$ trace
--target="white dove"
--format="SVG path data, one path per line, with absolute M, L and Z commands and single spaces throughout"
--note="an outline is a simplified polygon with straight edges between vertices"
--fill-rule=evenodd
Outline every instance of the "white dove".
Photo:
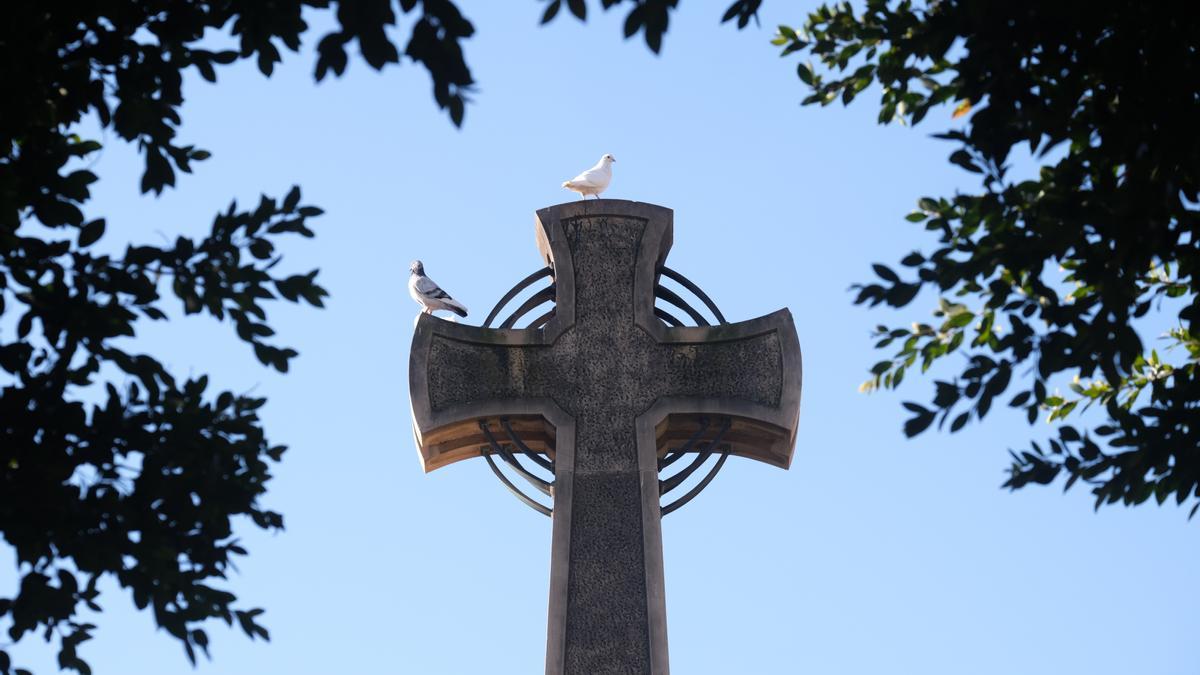
M 465 318 L 468 313 L 467 308 L 460 303 L 456 301 L 424 273 L 423 263 L 419 260 L 414 260 L 410 266 L 410 278 L 408 284 L 409 295 L 423 308 L 423 313 L 431 314 L 436 310 L 447 310 Z
M 588 195 L 593 195 L 598 199 L 600 194 L 608 188 L 612 178 L 612 165 L 616 159 L 610 154 L 604 154 L 597 164 L 572 179 L 562 183 L 562 187 L 579 193 L 583 199 Z

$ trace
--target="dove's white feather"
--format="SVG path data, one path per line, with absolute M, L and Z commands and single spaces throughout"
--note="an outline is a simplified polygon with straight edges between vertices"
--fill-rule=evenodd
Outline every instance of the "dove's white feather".
M 615 160 L 611 155 L 605 154 L 597 164 L 574 178 L 563 183 L 562 187 L 579 193 L 583 196 L 594 195 L 598 197 L 600 193 L 606 190 L 612 179 L 612 164 Z
M 606 172 L 598 168 L 594 168 L 586 171 L 567 182 L 576 185 L 590 187 L 600 187 L 605 186 L 611 181 L 611 170 Z

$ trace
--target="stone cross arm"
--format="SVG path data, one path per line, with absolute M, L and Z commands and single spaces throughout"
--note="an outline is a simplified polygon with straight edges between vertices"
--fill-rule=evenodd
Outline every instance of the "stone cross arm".
M 598 375 L 621 380 L 636 375 L 644 384 L 640 399 L 648 399 L 647 391 L 659 394 L 634 417 L 652 429 L 654 454 L 661 457 L 668 447 L 678 447 L 691 433 L 695 423 L 687 416 L 728 417 L 734 422 L 722 439 L 730 453 L 789 468 L 795 436 L 797 406 L 787 406 L 786 363 L 796 357 L 784 355 L 795 336 L 787 309 L 754 320 L 721 326 L 670 328 L 657 345 L 645 340 L 645 358 L 636 362 L 607 359 L 600 364 L 598 374 L 577 365 L 575 345 L 564 344 L 560 350 L 542 342 L 539 332 L 484 329 L 423 317 L 414 340 L 413 403 L 414 428 L 423 468 L 428 472 L 462 459 L 479 456 L 488 443 L 479 426 L 479 421 L 509 417 L 518 436 L 531 448 L 557 458 L 557 443 L 574 417 L 556 389 Z M 613 391 L 614 396 L 630 396 L 631 392 Z

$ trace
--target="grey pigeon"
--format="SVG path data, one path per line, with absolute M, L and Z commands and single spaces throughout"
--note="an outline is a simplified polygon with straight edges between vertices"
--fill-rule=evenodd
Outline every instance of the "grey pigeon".
M 424 273 L 423 263 L 419 260 L 414 260 L 410 266 L 410 276 L 408 287 L 410 295 L 417 303 L 423 307 L 423 313 L 430 314 L 436 310 L 444 310 L 452 312 L 462 317 L 466 317 L 468 313 L 467 308 L 460 303 L 456 301 Z
M 611 166 L 616 160 L 611 154 L 605 154 L 596 165 L 572 179 L 564 182 L 561 187 L 580 193 L 582 199 L 589 195 L 593 195 L 598 199 L 600 194 L 608 188 L 612 178 L 612 170 Z

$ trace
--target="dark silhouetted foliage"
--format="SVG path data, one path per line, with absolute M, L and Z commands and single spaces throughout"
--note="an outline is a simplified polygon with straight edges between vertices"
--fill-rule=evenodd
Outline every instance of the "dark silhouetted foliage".
M 0 614 L 14 643 L 34 633 L 59 642 L 59 667 L 90 674 L 76 649 L 96 628 L 76 617 L 79 606 L 99 609 L 98 581 L 109 576 L 129 591 L 137 608 L 152 607 L 156 623 L 181 642 L 190 660 L 210 644 L 202 624 L 215 617 L 265 640 L 269 634 L 256 620 L 263 610 L 239 608 L 233 595 L 216 587 L 242 549 L 233 536 L 233 519 L 245 515 L 259 528 L 282 529 L 282 516 L 260 505 L 270 467 L 285 449 L 269 443 L 256 415 L 264 400 L 210 389 L 206 375 L 180 381 L 152 355 L 129 351 L 139 320 L 164 321 L 174 301 L 187 314 L 204 313 L 229 324 L 263 364 L 284 372 L 296 351 L 274 344 L 265 308 L 279 299 L 321 307 L 325 292 L 315 281 L 316 273 L 282 275 L 275 244 L 286 235 L 313 236 L 307 221 L 322 211 L 301 204 L 299 188 L 244 211 L 233 205 L 215 217 L 209 235 L 162 246 L 131 243 L 120 256 L 98 252 L 95 245 L 115 229 L 86 211 L 95 175 L 87 168 L 102 146 L 76 134 L 82 120 L 93 119 L 139 149 L 145 163 L 140 190 L 159 194 L 209 154 L 180 140 L 183 74 L 191 69 L 213 83 L 221 67 L 249 58 L 269 77 L 285 49 L 297 51 L 308 28 L 303 12 L 330 11 L 339 27 L 316 41 L 315 79 L 344 74 L 353 49 L 375 70 L 408 58 L 430 73 L 435 102 L 460 126 L 473 82 L 460 45 L 475 29 L 450 0 L 258 1 L 97 0 L 86 4 L 17 1 L 0 5 L 0 239 L 0 481 L 0 533 L 16 551 L 20 584 L 15 598 L 0 598 Z M 658 52 L 675 0 L 632 0 L 625 34 L 643 33 L 648 46 Z M 724 18 L 746 26 L 760 1 L 737 0 Z M 407 44 L 400 48 L 388 34 L 400 15 L 414 16 Z M 0 649 L 0 675 L 28 675 Z M 568 0 L 568 7 L 578 18 L 587 15 L 584 1 Z M 559 10 L 555 0 L 544 10 L 547 21 Z M 605 10 L 621 2 L 602 0 Z M 210 49 L 230 41 L 233 49 Z
M 14 642 L 34 633 L 58 641 L 61 668 L 90 673 L 76 649 L 96 628 L 76 619 L 79 606 L 99 607 L 98 580 L 111 576 L 183 646 L 189 658 L 209 647 L 203 623 L 215 617 L 265 639 L 258 609 L 242 609 L 233 595 L 216 587 L 241 549 L 233 535 L 233 519 L 242 515 L 261 528 L 281 529 L 283 517 L 258 503 L 282 447 L 268 443 L 256 413 L 264 400 L 210 389 L 205 375 L 180 381 L 153 356 L 129 351 L 139 320 L 165 321 L 170 304 L 229 323 L 262 363 L 283 372 L 296 352 L 274 343 L 265 308 L 279 299 L 319 306 L 326 294 L 311 274 L 280 274 L 275 244 L 289 234 L 312 237 L 307 221 L 321 210 L 300 204 L 299 188 L 244 211 L 232 205 L 215 217 L 209 235 L 162 246 L 130 244 L 120 256 L 98 252 L 94 244 L 112 235 L 105 219 L 85 213 L 95 175 L 85 167 L 101 146 L 76 134 L 80 121 L 92 117 L 140 150 L 145 162 L 141 191 L 159 193 L 208 154 L 180 140 L 183 73 L 190 69 L 212 82 L 222 66 L 250 58 L 266 76 L 308 31 L 303 12 L 332 12 L 338 27 L 316 41 L 315 79 L 344 74 L 354 50 L 375 70 L 407 58 L 430 73 L 434 100 L 459 126 L 474 82 L 460 46 L 475 30 L 451 0 L 101 1 L 92 3 L 9 2 L 0 11 L 0 383 L 0 532 L 17 553 L 21 578 L 16 597 L 0 599 L 0 613 Z M 1197 206 L 1200 186 L 1200 65 L 1197 15 L 1140 2 L 868 2 L 860 12 L 846 2 L 812 12 L 802 29 L 782 26 L 776 40 L 784 55 L 811 54 L 797 74 L 813 90 L 805 104 L 848 103 L 873 84 L 883 88 L 879 121 L 918 124 L 934 107 L 951 106 L 962 124 L 937 135 L 956 145 L 948 160 L 982 180 L 979 193 L 922 198 L 909 218 L 938 238 L 933 251 L 911 253 L 900 261 L 907 274 L 876 264 L 877 282 L 859 286 L 857 302 L 905 307 L 935 292 L 938 324 L 879 330 L 879 348 L 900 347 L 873 368 L 866 389 L 898 387 L 907 372 L 959 353 L 966 364 L 954 379 L 935 382 L 931 405 L 909 404 L 908 435 L 946 424 L 955 432 L 1015 387 L 1008 405 L 1057 423 L 1055 439 L 1014 455 L 1008 486 L 1082 480 L 1091 484 L 1097 503 L 1200 502 L 1200 372 Z M 678 0 L 599 0 L 599 8 L 628 7 L 623 31 L 658 53 Z M 1147 348 L 1136 321 L 1155 310 L 1178 314 L 1166 358 Z M 762 0 L 736 0 L 719 19 L 741 27 L 754 20 Z M 1043 164 L 1035 176 L 1015 176 L 1010 154 L 1025 145 Z M 585 0 L 547 0 L 541 12 L 545 24 L 563 9 L 584 21 Z M 1063 421 L 1092 404 L 1107 418 L 1083 432 Z M 389 32 L 402 14 L 414 16 L 406 45 L 396 45 Z M 26 675 L 2 649 L 0 675 Z M 220 34 L 232 40 L 232 50 L 206 50 Z M 1071 394 L 1053 393 L 1060 378 Z
M 801 28 L 781 27 L 775 41 L 785 54 L 809 54 L 818 62 L 799 64 L 798 76 L 813 91 L 804 104 L 849 103 L 874 83 L 883 89 L 879 122 L 920 123 L 934 108 L 954 106 L 952 128 L 935 135 L 956 145 L 948 160 L 981 179 L 979 193 L 922 198 L 907 220 L 922 224 L 938 241 L 933 251 L 912 252 L 899 262 L 905 273 L 875 264 L 880 281 L 859 286 L 856 303 L 904 307 L 937 293 L 936 323 L 878 329 L 878 347 L 896 350 L 876 365 L 864 389 L 895 388 L 912 368 L 924 370 L 954 354 L 963 365 L 955 378 L 935 383 L 931 404 L 904 403 L 913 414 L 904 431 L 913 436 L 936 424 L 956 431 L 987 414 L 997 400 L 1024 411 L 1031 424 L 1044 413 L 1055 426 L 1055 438 L 1014 454 L 1007 486 L 1014 489 L 1064 476 L 1066 489 L 1079 480 L 1091 485 L 1096 505 L 1172 500 L 1200 509 L 1200 285 L 1200 138 L 1195 129 L 1200 116 L 1200 13 L 1133 0 L 1097 2 L 982 1 L 946 0 L 926 3 L 869 1 L 857 9 L 848 3 L 820 7 Z M 1149 349 L 1137 319 L 1154 312 L 1177 316 L 1177 325 L 1162 337 L 1171 355 Z M 1105 419 L 1083 432 L 1063 421 L 1092 405 Z M 1032 176 L 1017 174 L 1010 155 L 1023 146 L 1041 166 Z

